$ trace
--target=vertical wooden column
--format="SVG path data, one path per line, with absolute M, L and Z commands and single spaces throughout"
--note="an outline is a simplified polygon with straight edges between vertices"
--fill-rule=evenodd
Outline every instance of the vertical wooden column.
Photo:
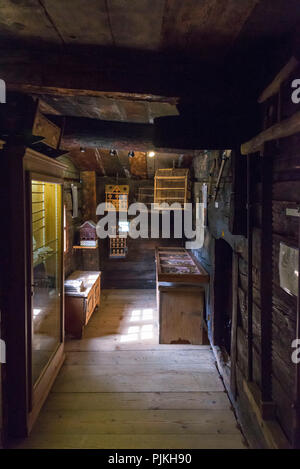
M 248 332 L 247 336 L 248 342 L 248 369 L 247 378 L 250 383 L 253 379 L 253 325 L 252 321 L 253 295 L 252 267 L 253 243 L 252 237 L 253 225 L 253 209 L 252 205 L 253 191 L 252 177 L 253 161 L 253 155 L 247 155 L 247 228 L 248 250 L 248 285 L 247 300 L 248 322 Z
M 293 449 L 300 449 L 300 363 L 295 365 L 294 397 L 293 416 Z M 297 309 L 296 336 L 297 339 L 300 340 L 300 275 L 298 275 L 298 286 Z M 299 220 L 299 228 L 298 241 L 299 257 L 298 272 L 300 272 L 300 217 Z
M 96 189 L 96 173 L 93 171 L 81 171 L 80 174 L 80 178 L 82 182 L 82 211 L 83 221 L 92 220 L 96 223 L 96 210 L 97 206 Z
M 262 416 L 267 419 L 273 416 L 272 393 L 272 298 L 272 282 L 273 276 L 272 257 L 272 174 L 273 160 L 271 155 L 267 153 L 270 146 L 265 146 L 264 155 L 261 160 L 262 208 L 261 237 L 261 250 L 260 254 L 261 258 L 260 284 L 261 300 L 261 394 Z
M 25 152 L 25 146 L 6 145 L 1 156 L 1 171 L 3 171 L 2 185 L 3 195 L 1 199 L 1 214 L 3 222 L 3 228 L 1 232 L 1 250 L 2 276 L 1 281 L 3 292 L 2 314 L 4 334 L 4 339 L 6 343 L 6 360 L 4 382 L 4 433 L 6 437 L 10 435 L 17 436 L 24 436 L 27 432 L 28 395 L 27 336 L 27 305 L 28 293 L 26 247 L 26 237 L 25 182 L 23 167 L 23 156 Z
M 234 252 L 233 253 L 232 278 L 232 313 L 231 336 L 231 353 L 230 351 L 231 366 L 230 385 L 232 394 L 235 400 L 237 396 L 236 368 L 237 354 L 237 332 L 238 310 L 238 267 L 239 257 L 238 253 Z

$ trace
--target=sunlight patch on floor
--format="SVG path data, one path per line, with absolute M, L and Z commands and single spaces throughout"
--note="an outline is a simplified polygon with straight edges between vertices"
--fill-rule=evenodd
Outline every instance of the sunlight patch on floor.
M 120 342 L 124 343 L 133 342 L 138 342 L 142 340 L 150 340 L 154 338 L 154 310 L 151 308 L 147 308 L 143 309 L 136 309 L 131 311 L 129 317 L 129 321 L 135 323 L 135 325 L 129 326 L 126 331 L 126 328 L 120 338 Z M 145 322 L 150 322 L 150 324 L 142 324 Z

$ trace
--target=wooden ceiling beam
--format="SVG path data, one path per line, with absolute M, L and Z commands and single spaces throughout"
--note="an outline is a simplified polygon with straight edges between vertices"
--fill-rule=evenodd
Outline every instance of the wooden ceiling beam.
M 68 117 L 66 119 L 63 138 L 60 146 L 67 149 L 76 147 L 121 150 L 134 150 L 145 151 L 153 146 L 154 138 L 154 126 L 150 124 L 131 124 L 120 122 L 105 121 L 83 118 L 76 118 Z
M 60 96 L 100 96 L 113 99 L 139 101 L 152 103 L 161 102 L 177 105 L 181 97 L 186 95 L 190 96 L 204 89 L 207 94 L 214 95 L 216 90 L 222 90 L 222 79 L 215 68 L 208 69 L 205 63 L 201 63 L 197 60 L 193 61 L 187 61 L 179 56 L 157 54 L 137 53 L 133 54 L 125 51 L 113 52 L 100 51 L 93 53 L 87 48 L 85 54 L 73 53 L 62 53 L 24 52 L 23 56 L 16 53 L 0 49 L 0 58 L 1 78 L 6 82 L 8 90 L 23 92 L 28 94 Z
M 61 143 L 61 148 L 68 149 L 81 147 L 86 148 L 112 149 L 117 150 L 146 152 L 153 150 L 163 153 L 182 153 L 186 150 L 207 149 L 218 149 L 231 148 L 244 140 L 253 133 L 253 126 L 249 126 L 249 119 L 246 126 L 241 122 L 239 118 L 232 118 L 225 113 L 224 118 L 217 119 L 213 116 L 206 120 L 202 120 L 192 126 L 190 120 L 186 121 L 182 117 L 157 119 L 154 124 L 138 124 L 121 122 L 103 121 L 94 119 L 70 117 L 66 117 L 63 137 Z

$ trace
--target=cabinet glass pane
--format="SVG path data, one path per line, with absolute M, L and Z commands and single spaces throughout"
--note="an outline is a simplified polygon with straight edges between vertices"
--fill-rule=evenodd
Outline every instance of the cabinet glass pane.
M 62 228 L 61 211 L 61 186 L 57 184 L 32 180 L 32 244 L 33 260 L 32 335 L 32 377 L 33 385 L 37 382 L 52 356 L 57 349 L 61 341 L 61 232 Z

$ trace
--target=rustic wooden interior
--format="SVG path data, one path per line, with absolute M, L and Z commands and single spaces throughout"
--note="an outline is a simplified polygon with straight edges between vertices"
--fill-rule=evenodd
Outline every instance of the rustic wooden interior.
M 300 8 L 298 0 L 83 0 L 2 0 L 0 7 L 0 87 L 0 94 L 1 240 L 1 287 L 0 291 L 1 373 L 0 446 L 7 448 L 62 448 L 105 449 L 169 448 L 234 449 L 243 448 L 300 449 L 300 363 L 296 340 L 300 341 L 299 262 L 300 232 Z M 126 224 L 117 222 L 107 239 L 98 239 L 95 228 L 103 216 L 97 209 L 102 202 L 107 214 L 114 205 L 121 220 L 133 203 L 142 203 L 148 237 L 127 237 Z M 187 203 L 192 203 L 193 228 L 204 237 L 199 247 L 187 247 L 187 232 L 175 237 L 173 229 L 178 215 L 188 212 Z M 177 202 L 177 210 L 157 209 L 157 204 Z M 162 227 L 164 217 L 170 217 L 170 233 L 165 237 Z M 203 203 L 203 220 L 199 226 L 198 202 Z M 160 225 L 154 234 L 155 215 Z

